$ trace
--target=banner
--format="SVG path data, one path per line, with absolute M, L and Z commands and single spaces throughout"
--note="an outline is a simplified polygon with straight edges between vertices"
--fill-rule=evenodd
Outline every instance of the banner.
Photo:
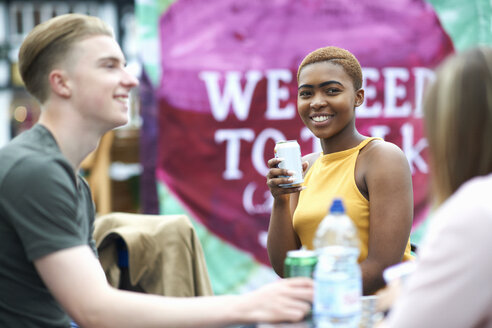
M 451 40 L 441 26 L 431 6 L 424 1 L 406 0 L 388 2 L 380 0 L 370 1 L 285 0 L 279 1 L 247 0 L 218 0 L 210 1 L 180 0 L 171 5 L 159 21 L 161 80 L 157 93 L 159 132 L 157 162 L 157 176 L 199 222 L 219 238 L 252 255 L 258 262 L 269 265 L 266 249 L 266 236 L 272 199 L 266 184 L 267 160 L 273 157 L 274 142 L 284 139 L 296 139 L 300 144 L 303 155 L 320 150 L 319 142 L 303 125 L 296 111 L 296 74 L 299 63 L 307 53 L 320 47 L 331 45 L 348 49 L 358 58 L 363 68 L 365 96 L 364 105 L 357 109 L 357 127 L 363 135 L 381 137 L 399 146 L 405 153 L 412 169 L 415 207 L 415 225 L 427 215 L 427 143 L 423 134 L 421 101 L 426 84 L 433 78 L 432 70 L 441 60 L 454 51 Z

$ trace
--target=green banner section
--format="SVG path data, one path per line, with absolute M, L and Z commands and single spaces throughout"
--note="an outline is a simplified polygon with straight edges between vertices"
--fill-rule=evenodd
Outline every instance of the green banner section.
M 456 51 L 461 51 L 476 45 L 492 45 L 492 2 L 488 0 L 471 0 L 467 1 L 457 0 L 427 0 L 434 8 L 444 28 L 450 36 L 454 43 Z
M 145 49 L 140 52 L 141 59 L 143 62 L 144 67 L 154 86 L 158 85 L 160 78 L 160 73 L 159 40 L 158 29 L 159 19 L 161 16 L 175 0 L 135 0 L 135 13 L 137 24 L 137 37 L 140 49 Z

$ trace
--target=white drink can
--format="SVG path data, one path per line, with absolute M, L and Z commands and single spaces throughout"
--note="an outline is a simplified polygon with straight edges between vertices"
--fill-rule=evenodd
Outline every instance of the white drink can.
M 280 141 L 276 143 L 274 150 L 275 158 L 282 158 L 283 160 L 278 165 L 279 168 L 290 170 L 294 172 L 294 175 L 291 177 L 295 180 L 291 183 L 287 184 L 280 184 L 279 186 L 283 188 L 287 188 L 300 186 L 304 181 L 303 176 L 302 163 L 301 152 L 300 147 L 296 140 L 289 140 L 287 141 Z

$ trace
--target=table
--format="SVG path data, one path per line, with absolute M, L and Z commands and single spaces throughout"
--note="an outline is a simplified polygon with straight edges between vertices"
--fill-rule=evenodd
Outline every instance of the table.
M 361 302 L 362 300 L 362 315 L 360 325 L 359 323 L 359 328 L 375 328 L 379 322 L 383 319 L 383 314 L 376 311 L 376 307 L 378 299 L 378 297 L 374 295 L 369 296 L 363 296 Z M 311 315 L 310 315 L 303 320 L 303 321 L 295 323 L 283 323 L 273 324 L 261 323 L 250 325 L 245 325 L 236 328 L 316 328 L 316 325 Z

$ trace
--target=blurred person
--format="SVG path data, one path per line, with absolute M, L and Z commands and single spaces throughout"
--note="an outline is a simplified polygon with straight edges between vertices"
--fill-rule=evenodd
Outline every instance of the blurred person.
M 431 182 L 434 207 L 429 228 L 419 248 L 415 271 L 406 279 L 383 327 L 411 327 L 492 327 L 492 288 L 489 281 L 492 276 L 492 263 L 488 258 L 492 244 L 490 233 L 492 229 L 492 204 L 490 195 L 492 181 L 492 48 L 478 47 L 452 56 L 444 61 L 437 71 L 436 80 L 427 92 L 424 104 L 424 117 L 430 154 Z
M 356 108 L 362 105 L 365 96 L 362 87 L 362 71 L 358 60 L 349 51 L 336 47 L 325 47 L 308 54 L 300 64 L 297 76 L 298 85 L 297 108 L 302 121 L 321 142 L 322 153 L 312 153 L 303 157 L 305 174 L 304 183 L 301 187 L 282 188 L 278 185 L 292 182 L 291 178 L 282 177 L 293 173 L 277 167 L 281 160 L 273 158 L 268 161 L 267 183 L 274 198 L 268 233 L 267 249 L 272 266 L 279 275 L 283 276 L 283 264 L 287 251 L 305 246 L 309 249 L 313 248 L 313 238 L 318 225 L 327 213 L 333 199 L 337 197 L 343 198 L 348 216 L 354 221 L 360 241 L 360 254 L 359 259 L 363 280 L 363 294 L 372 294 L 385 285 L 381 274 L 386 267 L 412 258 L 409 239 L 413 218 L 413 194 L 410 168 L 404 153 L 395 145 L 378 138 L 365 137 L 356 130 L 355 119 Z
M 39 100 L 42 109 L 38 124 L 14 139 L 0 151 L 0 262 L 0 327 L 70 327 L 70 317 L 83 327 L 195 327 L 224 326 L 237 323 L 289 321 L 300 320 L 308 312 L 312 298 L 312 281 L 308 279 L 283 279 L 246 294 L 240 295 L 187 298 L 174 298 L 123 291 L 110 287 L 97 259 L 92 235 L 95 212 L 88 183 L 77 173 L 81 162 L 95 148 L 104 133 L 127 122 L 129 90 L 138 85 L 138 80 L 126 71 L 124 56 L 109 27 L 98 18 L 76 14 L 67 14 L 52 19 L 35 27 L 25 39 L 19 51 L 19 68 L 27 90 Z

